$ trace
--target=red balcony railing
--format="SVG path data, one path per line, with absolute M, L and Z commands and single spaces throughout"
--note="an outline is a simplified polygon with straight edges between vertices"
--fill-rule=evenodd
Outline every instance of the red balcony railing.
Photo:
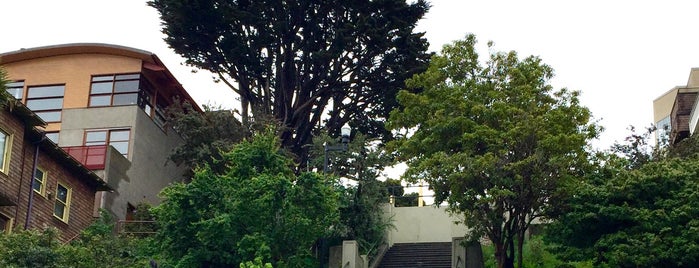
M 67 153 L 80 162 L 89 169 L 94 170 L 103 170 L 105 167 L 107 149 L 107 145 L 97 145 L 93 146 L 82 146 L 62 147 Z

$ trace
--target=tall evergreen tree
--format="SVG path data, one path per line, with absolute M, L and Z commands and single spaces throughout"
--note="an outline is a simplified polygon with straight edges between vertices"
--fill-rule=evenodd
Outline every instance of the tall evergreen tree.
M 249 1 L 245 0 L 153 0 L 148 3 L 160 13 L 166 42 L 192 66 L 211 71 L 217 80 L 224 83 L 240 96 L 243 123 L 254 115 L 271 114 L 285 127 L 281 134 L 283 144 L 298 156 L 297 163 L 305 165 L 312 136 L 324 127 L 333 135 L 347 122 L 357 130 L 371 137 L 389 138 L 390 134 L 382 124 L 396 105 L 395 96 L 405 79 L 425 70 L 429 56 L 426 52 L 428 45 L 421 33 L 414 33 L 414 26 L 429 8 L 425 0 L 419 0 L 409 4 L 402 0 L 359 0 L 355 1 L 317 0 L 286 1 L 276 0 Z

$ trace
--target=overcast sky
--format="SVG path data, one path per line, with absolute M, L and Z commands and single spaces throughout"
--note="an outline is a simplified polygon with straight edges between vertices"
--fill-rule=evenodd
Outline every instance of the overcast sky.
M 628 133 L 625 129 L 630 125 L 641 127 L 652 124 L 652 100 L 676 85 L 685 85 L 691 68 L 699 66 L 699 36 L 696 32 L 696 12 L 699 8 L 699 1 L 503 1 L 433 0 L 431 10 L 419 24 L 418 29 L 425 32 L 432 51 L 438 51 L 443 44 L 462 38 L 468 33 L 475 33 L 483 46 L 489 40 L 495 41 L 495 50 L 504 51 L 515 50 L 522 56 L 537 55 L 554 68 L 556 76 L 552 82 L 555 88 L 565 87 L 582 92 L 582 103 L 591 109 L 593 114 L 606 129 L 594 146 L 605 149 L 616 140 L 622 140 Z M 1 0 L 0 5 L 0 23 L 1 27 L 0 53 L 24 48 L 78 42 L 110 43 L 146 50 L 157 54 L 198 103 L 234 107 L 235 95 L 222 85 L 214 84 L 210 75 L 205 72 L 192 73 L 191 68 L 181 65 L 183 59 L 170 50 L 161 38 L 159 15 L 142 0 Z

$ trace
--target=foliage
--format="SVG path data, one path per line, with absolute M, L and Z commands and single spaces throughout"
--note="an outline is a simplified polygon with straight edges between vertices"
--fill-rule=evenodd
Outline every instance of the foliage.
M 399 197 L 404 195 L 405 190 L 401 183 L 401 180 L 397 179 L 386 179 L 383 184 L 386 189 L 386 196 L 388 197 L 390 196 Z
M 419 198 L 419 193 L 415 192 L 411 193 L 405 194 L 401 196 L 397 196 L 395 199 L 395 206 L 398 207 L 412 207 L 419 206 L 418 202 Z M 424 200 L 423 199 L 422 203 L 423 207 L 425 204 Z
M 197 170 L 191 182 L 187 184 L 179 183 L 166 188 L 160 193 L 164 200 L 161 205 L 153 209 L 160 227 L 157 236 L 166 265 L 181 267 L 234 266 L 259 258 L 278 267 L 308 267 L 314 263 L 309 250 L 316 240 L 328 234 L 331 226 L 338 225 L 338 197 L 330 181 L 315 173 L 294 174 L 292 161 L 281 152 L 279 141 L 271 130 L 237 145 L 231 152 L 224 152 L 221 165 L 227 168 L 221 172 L 216 172 L 207 165 Z
M 87 267 L 108 267 L 112 268 L 141 267 L 146 267 L 152 254 L 149 249 L 152 242 L 148 239 L 139 239 L 127 236 L 120 236 L 113 234 L 114 222 L 108 213 L 102 213 L 100 218 L 82 232 L 78 238 L 66 244 L 59 241 L 58 229 L 48 228 L 41 230 L 19 230 L 7 235 L 0 235 L 0 267 Z
M 262 263 L 262 258 L 258 257 L 253 261 L 248 261 L 240 264 L 240 268 L 273 268 L 273 266 L 269 263 Z
M 49 228 L 42 231 L 28 230 L 16 231 L 7 235 L 0 235 L 0 267 L 28 267 L 44 267 L 48 268 L 57 267 L 61 267 L 61 255 L 59 250 L 60 244 L 58 240 L 58 230 Z
M 361 254 L 366 254 L 373 258 L 379 246 L 385 243 L 385 234 L 387 229 L 391 227 L 390 219 L 386 218 L 383 212 L 383 205 L 388 204 L 388 199 L 384 198 L 380 191 L 382 191 L 381 182 L 375 179 L 369 179 L 360 182 L 356 185 L 347 187 L 341 199 L 342 201 L 340 208 L 341 223 L 339 227 L 343 232 L 339 234 L 339 241 L 346 240 L 356 240 L 358 244 Z
M 405 194 L 405 190 L 401 183 L 401 180 L 391 179 L 386 179 L 383 183 L 383 187 L 386 189 L 384 193 L 385 198 L 389 199 L 390 195 L 394 197 L 395 207 L 405 207 L 418 206 L 419 193 L 414 192 L 412 193 Z M 423 200 L 423 206 L 425 203 Z
M 696 267 L 699 263 L 699 221 L 696 217 L 699 213 L 699 158 L 671 158 L 648 163 L 635 170 L 628 170 L 622 165 L 612 159 L 602 166 L 583 183 L 576 188 L 576 194 L 570 201 L 570 210 L 550 226 L 546 238 L 556 246 L 556 251 L 563 259 L 578 260 L 593 259 L 596 266 L 609 267 Z
M 134 236 L 143 237 L 147 237 L 156 232 L 157 228 L 155 221 L 155 219 L 150 210 L 151 209 L 151 205 L 147 203 L 139 203 L 135 208 L 135 212 L 133 216 L 132 222 L 126 224 L 123 228 L 123 232 Z
M 97 221 L 83 231 L 79 237 L 68 244 L 61 247 L 60 251 L 63 257 L 62 267 L 146 267 L 148 263 L 150 255 L 154 253 L 149 250 L 151 242 L 149 238 L 140 238 L 124 235 L 114 235 L 114 220 L 108 212 L 102 211 L 101 216 Z
M 378 247 L 385 242 L 384 237 L 386 229 L 390 227 L 389 219 L 384 218 L 382 206 L 388 203 L 388 197 L 385 184 L 376 179 L 382 174 L 384 167 L 390 162 L 382 147 L 377 145 L 378 141 L 369 138 L 359 132 L 347 145 L 347 151 L 336 151 L 328 152 L 329 164 L 329 171 L 342 178 L 351 180 L 354 184 L 337 186 L 340 191 L 340 224 L 334 228 L 336 232 L 329 238 L 331 243 L 339 243 L 343 240 L 356 240 L 362 253 L 372 257 Z M 316 166 L 318 170 L 323 170 L 324 155 L 324 144 L 335 145 L 336 141 L 325 135 L 314 138 L 314 146 L 311 150 L 312 159 L 311 166 Z
M 616 142 L 611 146 L 610 151 L 620 157 L 619 159 L 627 162 L 625 165 L 627 169 L 636 169 L 649 162 L 660 159 L 665 156 L 665 150 L 651 143 L 651 137 L 656 130 L 655 126 L 648 127 L 642 133 L 637 133 L 634 126 L 629 126 L 630 135 L 626 137 L 623 143 Z
M 390 133 L 384 128 L 383 123 L 391 110 L 397 106 L 395 95 L 405 79 L 425 69 L 429 56 L 426 52 L 429 45 L 421 33 L 413 33 L 416 24 L 429 8 L 425 0 L 409 2 L 401 0 L 372 1 L 368 0 L 346 1 L 290 1 L 268 0 L 261 1 L 181 0 L 152 0 L 147 3 L 160 13 L 166 42 L 192 66 L 211 71 L 215 76 L 215 81 L 223 82 L 240 96 L 242 122 L 254 115 L 270 114 L 283 125 L 281 136 L 283 145 L 299 157 L 297 161 L 303 169 L 307 163 L 308 151 L 312 136 L 320 133 L 322 126 L 335 135 L 345 123 L 351 122 L 355 128 L 371 137 L 389 137 Z
M 552 69 L 535 56 L 520 60 L 515 52 L 492 52 L 487 62 L 481 63 L 475 50 L 476 40 L 472 34 L 464 39 L 445 46 L 440 55 L 434 56 L 427 71 L 408 80 L 407 85 L 412 88 L 425 88 L 419 95 L 402 90 L 398 95 L 398 100 L 405 108 L 392 112 L 389 127 L 403 136 L 390 145 L 397 151 L 399 159 L 407 162 L 408 168 L 404 176 L 409 181 L 426 180 L 435 193 L 437 202 L 448 201 L 450 211 L 464 215 L 464 224 L 472 228 L 468 236 L 474 240 L 486 235 L 494 244 L 499 266 L 513 267 L 515 249 L 520 257 L 522 244 L 514 245 L 515 241 L 520 241 L 532 221 L 547 214 L 551 208 L 555 208 L 566 194 L 562 186 L 579 176 L 587 161 L 587 141 L 597 135 L 598 127 L 590 122 L 590 110 L 580 105 L 578 98 L 579 92 L 562 89 L 554 92 L 548 81 L 553 75 Z
M 525 240 L 523 249 L 524 263 L 525 267 L 556 268 L 593 268 L 592 263 L 588 261 L 584 262 L 566 262 L 558 259 L 555 254 L 551 253 L 545 245 L 541 236 L 532 236 Z M 484 267 L 489 268 L 493 268 L 497 266 L 496 261 L 493 257 L 494 253 L 494 248 L 492 244 L 482 245 L 484 256 Z
M 686 158 L 695 157 L 699 156 L 699 135 L 693 135 L 669 147 L 667 151 L 667 157 L 675 157 Z
M 230 151 L 235 145 L 251 134 L 235 116 L 234 111 L 216 110 L 204 105 L 204 112 L 200 113 L 195 110 L 189 102 L 175 102 L 167 110 L 168 121 L 177 132 L 183 137 L 184 141 L 181 145 L 177 146 L 169 157 L 174 162 L 179 165 L 183 164 L 193 169 L 202 165 L 207 164 L 213 169 L 219 171 L 226 167 L 216 165 L 215 163 L 222 163 L 222 152 Z

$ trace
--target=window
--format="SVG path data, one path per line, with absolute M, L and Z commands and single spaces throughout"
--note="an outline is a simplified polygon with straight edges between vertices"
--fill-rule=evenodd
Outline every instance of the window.
M 18 81 L 16 82 L 11 82 L 6 84 L 7 92 L 11 95 L 15 97 L 15 99 L 21 100 L 23 98 L 24 88 L 24 81 Z
M 13 221 L 13 219 L 9 217 L 2 214 L 0 214 L 0 233 L 3 233 L 8 234 L 11 232 Z
M 165 109 L 161 104 L 162 103 L 158 103 L 156 106 L 155 113 L 153 116 L 153 119 L 156 124 L 157 125 L 161 128 L 163 128 L 166 122 L 167 122 L 165 114 L 166 107 Z
M 53 143 L 58 144 L 59 134 L 59 132 L 46 132 L 45 134 L 46 138 L 47 138 L 53 142 Z
M 153 106 L 152 102 L 153 100 L 154 99 L 150 89 L 149 83 L 145 82 L 141 84 L 143 89 L 139 92 L 138 104 L 142 109 L 148 116 L 152 116 Z
M 120 74 L 98 75 L 93 76 L 91 81 L 90 98 L 88 105 L 90 107 L 101 107 L 131 105 L 137 105 L 162 129 L 166 123 L 165 108 L 172 103 L 157 91 L 147 79 L 138 73 L 131 74 Z
M 85 140 L 84 145 L 88 146 L 99 145 L 110 145 L 120 152 L 124 157 L 128 158 L 129 147 L 130 131 L 129 129 L 113 129 L 111 130 L 94 130 L 86 131 L 85 136 Z
M 8 173 L 10 157 L 12 140 L 12 136 L 0 129 L 0 172 Z
M 656 143 L 659 147 L 663 147 L 668 145 L 669 141 L 669 137 L 671 132 L 671 127 L 670 116 L 668 116 L 656 122 Z
M 71 189 L 65 186 L 59 182 L 56 189 L 56 196 L 54 206 L 54 216 L 60 219 L 65 222 L 68 222 L 68 218 L 70 209 L 71 193 Z
M 45 171 L 40 168 L 37 168 L 34 174 L 34 178 L 32 186 L 33 190 L 37 193 L 43 196 L 44 196 L 45 192 L 45 188 L 46 180 L 47 175 Z
M 90 94 L 89 107 L 113 106 L 130 105 L 137 104 L 138 98 L 140 78 L 140 74 L 123 74 L 119 75 L 111 75 L 93 76 L 92 78 Z
M 61 118 L 61 112 L 63 104 L 63 98 L 65 89 L 65 85 L 54 85 L 50 86 L 42 86 L 28 87 L 27 100 L 26 105 L 34 112 L 46 122 L 59 122 Z

